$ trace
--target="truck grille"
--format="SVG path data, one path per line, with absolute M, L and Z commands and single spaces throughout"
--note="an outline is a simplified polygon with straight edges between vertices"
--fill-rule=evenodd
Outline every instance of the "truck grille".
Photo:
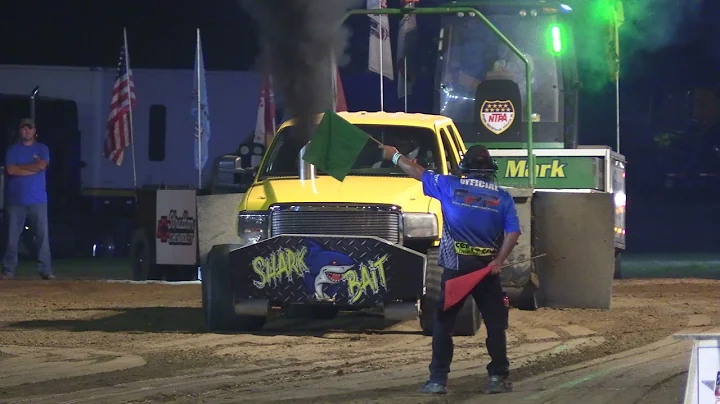
M 292 207 L 272 209 L 270 217 L 270 235 L 275 236 L 285 234 L 304 234 L 362 236 L 372 236 L 381 238 L 396 244 L 400 244 L 400 214 L 399 209 L 392 207 L 383 208 L 373 207 L 334 206 L 312 207 L 293 206 Z

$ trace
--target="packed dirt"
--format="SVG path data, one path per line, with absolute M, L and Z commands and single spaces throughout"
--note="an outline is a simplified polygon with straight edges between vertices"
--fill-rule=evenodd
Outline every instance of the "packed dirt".
M 430 338 L 422 336 L 415 321 L 386 325 L 380 318 L 360 313 L 347 313 L 334 320 L 312 321 L 279 317 L 271 319 L 262 333 L 226 335 L 204 333 L 199 285 L 126 284 L 97 281 L 42 281 L 19 280 L 0 282 L 0 403 L 57 403 L 68 402 L 137 403 L 154 402 L 209 403 L 242 402 L 272 402 L 301 399 L 310 402 L 381 402 L 408 403 L 471 400 L 479 393 L 487 361 L 483 331 L 474 337 L 456 337 L 456 351 L 450 387 L 454 393 L 446 398 L 422 398 L 413 393 L 426 376 L 430 352 Z M 525 379 L 542 386 L 541 379 L 563 367 L 615 354 L 665 341 L 674 333 L 684 329 L 706 330 L 720 324 L 720 281 L 700 280 L 616 280 L 612 310 L 542 309 L 532 312 L 512 310 L 508 341 L 514 379 L 520 387 Z M 672 345 L 676 362 L 670 388 L 676 393 L 685 376 L 674 371 L 685 362 L 686 346 Z M 551 402 L 538 395 L 535 402 Z

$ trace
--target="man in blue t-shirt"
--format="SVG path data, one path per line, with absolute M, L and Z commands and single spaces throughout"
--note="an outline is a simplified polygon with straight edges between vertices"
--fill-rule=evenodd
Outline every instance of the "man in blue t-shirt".
M 6 213 L 8 237 L 0 275 L 0 279 L 13 279 L 18 261 L 18 244 L 27 219 L 34 237 L 38 253 L 37 268 L 42 279 L 49 280 L 54 279 L 51 268 L 51 258 L 48 233 L 47 198 L 46 187 L 46 170 L 50 160 L 48 147 L 36 140 L 36 127 L 33 119 L 23 119 L 20 124 L 20 141 L 9 147 L 6 154 L 5 167 L 7 176 L 6 199 Z
M 441 280 L 441 294 L 435 312 L 429 381 L 422 386 L 421 392 L 443 394 L 447 392 L 447 381 L 453 354 L 452 334 L 455 322 L 465 300 L 444 311 L 444 293 L 446 281 L 488 266 L 492 268 L 491 273 L 480 282 L 471 293 L 481 313 L 487 329 L 486 344 L 491 361 L 487 368 L 489 376 L 487 392 L 491 394 L 512 391 L 512 385 L 509 380 L 509 365 L 505 330 L 508 324 L 508 310 L 505 304 L 499 273 L 502 266 L 516 244 L 521 231 L 514 201 L 509 193 L 498 186 L 495 180 L 497 167 L 485 146 L 474 146 L 467 150 L 460 165 L 461 176 L 433 174 L 404 157 L 392 146 L 381 145 L 384 158 L 390 160 L 398 166 L 409 176 L 422 181 L 424 194 L 440 201 L 443 219 L 443 230 L 440 246 L 439 265 L 444 268 Z

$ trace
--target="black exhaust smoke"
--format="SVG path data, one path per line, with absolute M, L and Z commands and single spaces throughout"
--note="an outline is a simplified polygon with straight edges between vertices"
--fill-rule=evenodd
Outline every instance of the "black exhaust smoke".
M 339 66 L 346 62 L 344 53 L 349 33 L 342 25 L 342 20 L 349 9 L 361 4 L 361 0 L 242 0 L 243 7 L 252 15 L 259 25 L 261 53 L 260 65 L 272 74 L 274 87 L 284 101 L 284 105 L 291 116 L 297 118 L 298 135 L 305 141 L 309 140 L 315 125 L 312 116 L 331 108 L 333 102 L 332 63 L 333 57 Z

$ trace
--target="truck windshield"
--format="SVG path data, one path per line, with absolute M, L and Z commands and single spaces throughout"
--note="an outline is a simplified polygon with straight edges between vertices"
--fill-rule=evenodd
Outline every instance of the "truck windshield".
M 425 168 L 431 170 L 439 170 L 441 166 L 437 138 L 433 130 L 426 128 L 412 126 L 390 125 L 355 125 L 382 143 L 394 146 L 403 154 Z M 287 126 L 278 132 L 270 149 L 267 157 L 260 171 L 260 178 L 298 176 L 298 162 L 299 153 L 304 144 L 296 134 L 295 126 Z M 390 162 L 382 159 L 381 152 L 376 143 L 369 140 L 365 147 L 360 154 L 349 175 L 388 176 L 406 176 L 401 170 Z M 321 171 L 317 169 L 317 175 L 323 175 Z
M 475 91 L 479 83 L 489 77 L 488 72 L 505 74 L 518 84 L 524 107 L 526 102 L 525 63 L 484 24 L 475 17 L 445 16 L 443 35 L 445 39 L 442 57 L 439 61 L 439 84 L 440 88 L 439 113 L 452 118 L 457 124 L 472 123 L 476 121 Z M 488 19 L 522 52 L 527 56 L 534 70 L 532 85 L 533 93 L 533 112 L 538 114 L 541 122 L 558 122 L 559 89 L 558 84 L 558 66 L 549 44 L 549 34 L 556 17 L 550 15 L 526 16 L 502 14 L 489 14 Z M 521 118 L 526 121 L 525 113 Z

